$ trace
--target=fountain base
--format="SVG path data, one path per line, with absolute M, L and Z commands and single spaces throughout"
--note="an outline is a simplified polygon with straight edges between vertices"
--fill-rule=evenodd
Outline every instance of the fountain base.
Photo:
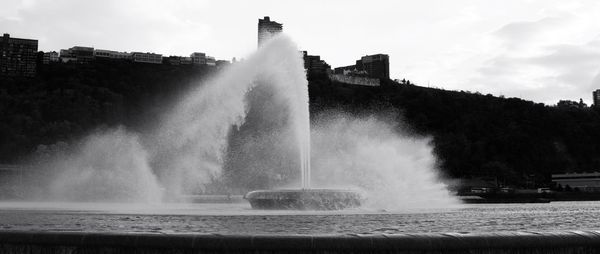
M 251 205 L 253 209 L 267 209 L 300 210 L 339 210 L 349 208 L 360 207 L 362 199 L 360 194 L 354 191 L 349 190 L 329 189 L 284 189 L 282 190 L 260 190 L 248 192 L 244 197 Z

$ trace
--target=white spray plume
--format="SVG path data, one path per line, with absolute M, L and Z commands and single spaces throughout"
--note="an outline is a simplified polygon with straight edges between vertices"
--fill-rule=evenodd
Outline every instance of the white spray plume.
M 366 207 L 378 209 L 401 210 L 416 208 L 442 208 L 451 205 L 458 204 L 457 200 L 449 194 L 445 184 L 441 183 L 436 173 L 436 160 L 428 139 L 411 137 L 398 131 L 402 129 L 397 123 L 391 124 L 374 117 L 357 118 L 343 113 L 330 113 L 319 118 L 312 131 L 313 167 L 313 182 L 318 186 L 336 186 L 362 189 L 366 196 Z
M 303 157 L 308 146 L 309 127 L 308 108 L 308 89 L 301 55 L 296 46 L 287 36 L 281 35 L 273 38 L 267 42 L 254 54 L 241 63 L 236 64 L 202 87 L 194 91 L 171 113 L 157 133 L 157 144 L 152 148 L 159 176 L 169 193 L 177 195 L 183 192 L 196 191 L 211 178 L 221 172 L 223 163 L 223 156 L 227 143 L 227 136 L 231 127 L 242 125 L 247 111 L 246 95 L 254 87 L 258 85 L 271 87 L 289 103 L 290 120 L 289 125 L 294 131 L 297 142 Z
M 373 119 L 357 119 L 339 114 L 320 119 L 312 132 L 312 153 L 308 100 L 308 85 L 301 55 L 294 43 L 287 36 L 277 36 L 266 43 L 253 55 L 219 73 L 216 77 L 193 90 L 162 120 L 156 130 L 143 136 L 149 138 L 140 143 L 138 136 L 121 128 L 92 135 L 84 140 L 80 150 L 46 160 L 58 172 L 50 177 L 48 191 L 54 198 L 72 201 L 90 201 L 157 202 L 163 197 L 176 200 L 182 194 L 199 193 L 215 179 L 222 178 L 225 155 L 232 127 L 243 125 L 249 110 L 249 94 L 268 91 L 272 102 L 262 106 L 280 106 L 280 108 L 258 107 L 264 118 L 284 122 L 271 133 L 264 133 L 259 136 L 242 137 L 239 152 L 251 154 L 252 161 L 239 162 L 242 171 L 255 172 L 262 169 L 266 174 L 277 175 L 276 185 L 298 186 L 298 176 L 289 173 L 289 167 L 301 171 L 302 187 L 310 187 L 310 158 L 312 154 L 314 170 L 312 177 L 316 187 L 334 187 L 339 186 L 363 189 L 368 195 L 368 207 L 396 209 L 403 206 L 441 206 L 455 202 L 435 175 L 435 160 L 427 139 L 417 139 L 397 134 L 393 125 Z M 297 160 L 289 160 L 290 153 L 296 153 Z M 297 163 L 282 164 L 284 160 Z

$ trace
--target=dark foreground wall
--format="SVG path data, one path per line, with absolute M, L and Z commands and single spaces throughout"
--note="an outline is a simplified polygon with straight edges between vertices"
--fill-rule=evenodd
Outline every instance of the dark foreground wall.
M 204 234 L 159 234 L 137 233 L 33 232 L 0 232 L 0 253 L 142 253 L 267 253 L 325 253 L 329 254 L 340 253 L 520 253 L 600 253 L 600 231 L 571 231 L 567 232 L 540 233 L 522 232 L 471 234 L 408 234 L 386 235 L 282 236 L 247 236 Z

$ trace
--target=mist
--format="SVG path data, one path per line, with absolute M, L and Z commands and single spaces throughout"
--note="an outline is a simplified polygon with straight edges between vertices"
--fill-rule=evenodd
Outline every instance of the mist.
M 204 194 L 243 194 L 249 190 L 281 188 L 343 188 L 359 190 L 365 194 L 367 208 L 400 209 L 406 207 L 441 207 L 456 203 L 437 174 L 436 161 L 428 138 L 412 137 L 400 127 L 404 124 L 376 116 L 355 117 L 340 111 L 320 114 L 312 118 L 312 128 L 308 112 L 308 85 L 301 55 L 296 46 L 288 36 L 278 36 L 266 43 L 244 61 L 231 66 L 184 95 L 176 106 L 167 110 L 154 129 L 138 133 L 120 127 L 99 130 L 76 143 L 62 147 L 35 159 L 35 169 L 25 182 L 25 197 L 38 200 L 54 200 L 80 202 L 118 202 L 151 203 L 182 201 L 182 196 Z

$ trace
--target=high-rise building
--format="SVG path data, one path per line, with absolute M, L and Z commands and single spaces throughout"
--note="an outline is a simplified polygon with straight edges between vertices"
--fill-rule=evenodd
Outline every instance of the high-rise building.
M 593 91 L 593 105 L 596 107 L 600 107 L 600 89 L 596 89 L 598 90 Z
M 273 36 L 281 32 L 282 32 L 282 24 L 270 20 L 270 17 L 266 16 L 262 19 L 259 19 L 258 24 L 258 46 L 259 48 L 262 44 L 264 42 L 271 38 Z
M 0 39 L 0 76 L 22 76 L 31 77 L 36 75 L 36 63 L 38 44 L 37 40 L 15 38 L 11 38 L 9 34 L 5 33 Z

